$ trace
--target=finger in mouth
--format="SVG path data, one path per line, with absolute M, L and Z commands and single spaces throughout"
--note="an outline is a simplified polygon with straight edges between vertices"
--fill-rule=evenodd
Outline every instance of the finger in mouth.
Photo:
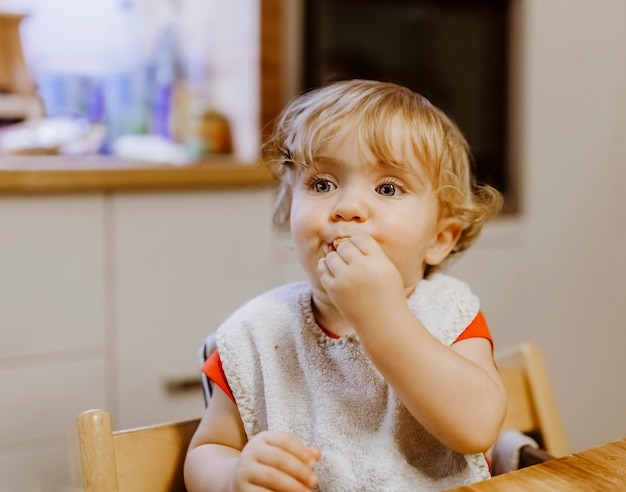
M 333 242 L 332 244 L 333 250 L 337 250 L 339 244 L 345 241 L 347 241 L 350 239 L 347 237 L 343 237 L 341 238 L 336 238 Z

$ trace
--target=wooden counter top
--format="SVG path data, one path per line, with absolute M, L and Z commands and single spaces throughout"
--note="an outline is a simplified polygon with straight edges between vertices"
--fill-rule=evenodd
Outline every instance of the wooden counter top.
M 483 481 L 453 489 L 448 492 L 524 492 L 536 490 L 554 492 L 620 491 L 626 490 L 626 438 L 591 449 L 542 463 L 499 475 Z
M 133 161 L 124 161 L 103 156 L 51 157 L 0 157 L 0 195 L 15 194 L 90 192 L 107 191 L 174 190 L 189 189 L 213 189 L 272 186 L 276 181 L 267 167 L 252 163 L 245 164 L 226 158 L 218 158 L 191 165 L 180 166 L 151 164 Z

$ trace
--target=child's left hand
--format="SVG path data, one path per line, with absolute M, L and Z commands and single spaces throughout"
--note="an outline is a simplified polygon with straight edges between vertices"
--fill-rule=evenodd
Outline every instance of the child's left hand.
M 398 270 L 373 237 L 365 234 L 355 234 L 348 240 L 342 241 L 338 246 L 336 251 L 329 252 L 325 258 L 321 259 L 318 265 L 320 280 L 330 300 L 344 317 L 358 329 L 362 320 L 371 320 L 380 314 L 381 306 L 396 306 L 400 301 L 404 306 L 406 299 L 402 278 Z

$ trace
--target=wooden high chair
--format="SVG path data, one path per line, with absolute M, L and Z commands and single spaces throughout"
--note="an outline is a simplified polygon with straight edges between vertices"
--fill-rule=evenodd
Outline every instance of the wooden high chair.
M 74 487 L 89 492 L 184 492 L 183 465 L 189 442 L 198 424 L 199 419 L 155 425 L 125 430 L 113 431 L 109 413 L 104 410 L 89 410 L 79 415 L 72 427 L 72 442 L 74 446 L 72 475 Z M 563 428 L 540 350 L 536 344 L 527 343 L 495 357 L 508 395 L 508 408 L 503 430 L 517 430 L 535 439 L 542 449 L 536 450 L 530 449 L 522 453 L 521 459 L 531 460 L 528 464 L 568 454 L 568 449 Z M 202 350 L 202 359 L 211 352 L 214 345 L 214 337 L 209 337 L 207 344 Z M 204 381 L 208 385 L 204 388 L 207 405 L 210 399 L 210 385 Z
M 569 454 L 568 447 L 560 415 L 557 408 L 546 366 L 544 362 L 540 348 L 534 343 L 528 342 L 505 352 L 496 355 L 496 362 L 508 396 L 508 407 L 502 431 L 511 430 L 516 430 L 535 439 L 541 448 L 554 457 L 559 457 Z
M 86 411 L 79 415 L 70 431 L 72 448 L 70 470 L 73 488 L 90 492 L 186 492 L 183 477 L 183 465 L 189 443 L 193 433 L 197 427 L 199 419 L 167 423 L 113 432 L 110 414 L 104 410 L 95 409 Z

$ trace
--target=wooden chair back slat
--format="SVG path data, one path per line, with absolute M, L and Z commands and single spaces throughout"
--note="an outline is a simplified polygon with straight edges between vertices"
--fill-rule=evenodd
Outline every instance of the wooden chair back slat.
M 198 419 L 143 427 L 113 432 L 109 413 L 104 410 L 90 410 L 81 414 L 76 421 L 79 459 L 73 461 L 79 463 L 80 473 L 74 474 L 76 485 L 89 492 L 186 492 L 183 477 L 183 465 L 189 442 L 199 422 Z
M 541 351 L 535 343 L 526 343 L 514 349 L 504 353 L 496 355 L 496 360 L 508 397 L 508 405 L 503 430 L 518 430 L 540 440 L 540 445 L 553 456 L 558 457 L 569 454 L 567 442 L 562 423 Z

